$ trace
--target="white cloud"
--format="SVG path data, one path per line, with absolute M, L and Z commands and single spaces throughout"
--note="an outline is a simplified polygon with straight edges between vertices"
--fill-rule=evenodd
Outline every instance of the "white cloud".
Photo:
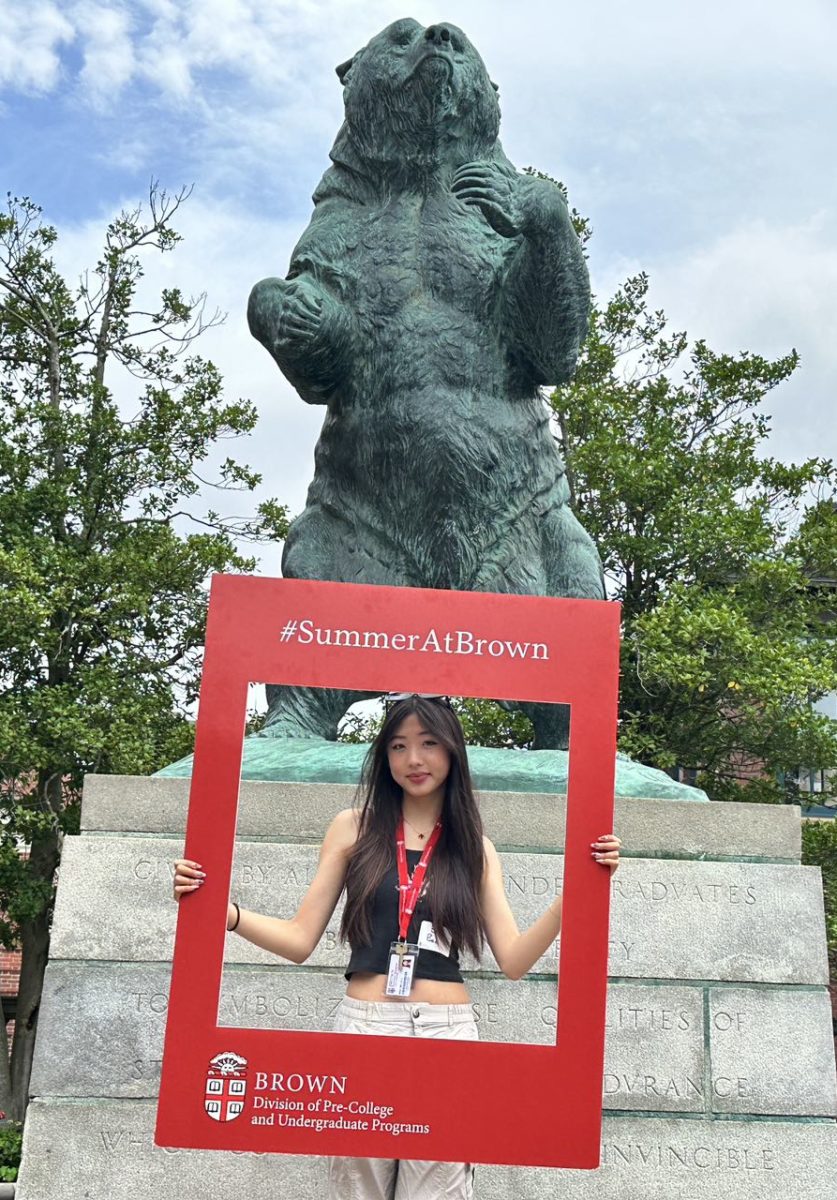
M 109 3 L 95 3 L 89 0 L 75 6 L 73 14 L 79 38 L 83 46 L 83 64 L 79 77 L 81 87 L 96 106 L 112 103 L 122 89 L 133 77 L 136 65 L 131 37 L 131 24 L 128 12 Z
M 774 448 L 785 457 L 822 451 L 834 408 L 835 355 L 829 326 L 837 273 L 837 229 L 815 214 L 834 190 L 834 161 L 823 150 L 820 131 L 828 126 L 837 5 L 800 0 L 792 14 L 781 0 L 705 0 L 699 7 L 654 0 L 632 7 L 619 0 L 596 0 L 574 7 L 536 0 L 513 6 L 502 0 L 449 0 L 443 14 L 467 30 L 501 87 L 504 143 L 513 160 L 560 174 L 597 229 L 590 248 L 596 291 L 604 300 L 627 274 L 646 268 L 652 279 L 652 303 L 664 306 L 673 328 L 686 328 L 719 350 L 748 349 L 775 356 L 797 345 L 803 365 L 768 401 L 775 414 Z M 185 244 L 148 274 L 151 280 L 184 281 L 230 311 L 229 324 L 207 336 L 205 351 L 223 369 L 230 391 L 253 396 L 263 413 L 263 427 L 252 447 L 276 493 L 299 509 L 311 470 L 311 451 L 323 413 L 305 407 L 246 329 L 244 309 L 249 288 L 262 274 L 284 274 L 292 244 L 307 222 L 308 197 L 327 164 L 327 152 L 341 119 L 341 96 L 333 67 L 406 9 L 426 23 L 440 16 L 433 0 L 197 0 L 73 0 L 12 3 L 0 0 L 0 74 L 9 61 L 19 62 L 8 88 L 60 88 L 59 53 L 75 35 L 72 60 L 83 61 L 72 98 L 111 102 L 120 120 L 91 129 L 83 148 L 99 158 L 103 184 L 92 170 L 88 192 L 114 210 L 113 168 L 198 182 L 198 193 L 184 211 Z M 95 261 L 103 221 L 92 215 L 73 234 L 91 233 L 89 261 Z M 43 65 L 25 74 L 40 51 Z M 29 186 L 49 207 L 51 198 Z
M 140 53 L 143 77 L 154 84 L 171 99 L 184 100 L 191 94 L 193 87 L 191 64 L 179 45 L 175 42 L 167 40 L 165 31 L 155 30 L 154 35 L 147 40 Z
M 500 72 L 500 64 L 512 65 L 516 76 L 528 71 L 535 85 L 559 87 L 570 75 L 574 86 L 585 79 L 612 89 L 630 79 L 641 80 L 648 89 L 667 76 L 683 82 L 696 76 L 721 79 L 731 74 L 739 78 L 766 71 L 776 78 L 803 68 L 830 81 L 833 70 L 833 48 L 837 24 L 835 7 L 820 0 L 798 0 L 791 11 L 782 0 L 703 0 L 699 3 L 672 4 L 670 0 L 645 0 L 639 5 L 626 4 L 620 0 L 590 0 L 584 5 L 556 5 L 550 0 L 531 0 L 517 5 L 479 0 L 456 0 L 445 7 L 445 16 L 461 25 L 480 49 L 490 69 Z M 413 4 L 431 20 L 438 19 L 435 4 Z
M 337 5 L 297 0 L 182 0 L 177 4 L 161 0 L 140 0 L 132 5 L 107 5 L 125 26 L 132 12 L 131 46 L 139 76 L 154 86 L 163 100 L 176 104 L 202 90 L 202 76 L 209 72 L 222 72 L 244 84 L 247 93 L 274 92 L 286 85 L 303 92 L 308 91 L 312 53 L 317 63 L 333 41 L 342 41 L 340 55 L 345 56 L 345 45 L 355 39 L 354 28 L 360 23 L 370 35 L 378 18 L 385 24 L 391 4 L 343 0 Z M 90 36 L 89 28 L 81 19 L 82 6 L 77 6 L 73 15 L 81 37 Z
M 794 73 L 831 81 L 837 10 L 819 0 L 798 0 L 792 15 L 779 0 L 704 0 L 698 11 L 693 5 L 672 5 L 669 0 L 646 0 L 640 9 L 615 0 L 595 0 L 575 8 L 538 0 L 511 7 L 503 0 L 450 0 L 445 15 L 467 31 L 509 95 L 521 85 L 561 90 L 570 80 L 575 91 L 619 87 L 632 80 L 654 90 L 664 78 L 683 85 L 696 78 L 727 83 L 731 76 L 744 82 L 754 75 L 780 80 Z M 23 63 L 22 45 L 52 57 L 52 65 L 42 72 L 38 86 L 46 91 L 56 83 L 55 51 L 76 32 L 87 53 L 87 41 L 95 42 L 98 55 L 111 28 L 120 44 L 130 28 L 130 48 L 144 75 L 176 103 L 194 86 L 201 71 L 223 69 L 259 90 L 316 75 L 325 60 L 332 68 L 387 23 L 404 15 L 402 0 L 106 0 L 72 0 L 59 6 L 52 0 L 5 0 L 0 21 L 9 51 L 0 61 Z M 412 11 L 419 21 L 439 20 L 435 1 L 413 0 Z M 25 86 L 20 72 L 8 75 L 3 82 Z M 93 8 L 101 15 L 98 29 L 86 18 Z
M 144 132 L 134 127 L 129 134 L 126 130 L 117 142 L 101 145 L 96 154 L 99 163 L 127 172 L 134 176 L 146 174 L 150 179 L 155 173 L 157 152 L 154 140 L 148 132 Z
M 834 418 L 837 351 L 833 328 L 833 303 L 837 290 L 837 221 L 832 214 L 819 213 L 804 221 L 779 225 L 758 221 L 734 228 L 680 258 L 648 264 L 652 287 L 651 303 L 666 310 L 673 328 L 687 328 L 692 338 L 703 337 L 713 350 L 733 353 L 746 350 L 774 358 L 796 349 L 802 360 L 794 375 L 767 397 L 765 409 L 774 415 L 770 451 L 785 460 L 813 455 L 837 456 L 837 423 Z
M 61 76 L 61 47 L 73 41 L 75 34 L 73 25 L 59 10 L 58 5 L 48 0 L 7 0 L 0 8 L 0 87 L 35 93 L 50 92 L 58 83 Z

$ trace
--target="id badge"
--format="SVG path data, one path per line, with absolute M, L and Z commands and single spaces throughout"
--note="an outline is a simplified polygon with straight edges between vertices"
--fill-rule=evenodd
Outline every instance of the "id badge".
M 420 949 L 427 949 L 448 957 L 450 956 L 450 945 L 446 940 L 436 933 L 431 922 L 426 920 L 421 922 L 418 943 Z
M 419 946 L 414 944 L 394 942 L 390 948 L 389 966 L 385 991 L 386 996 L 407 997 L 411 991 L 414 972 L 419 951 Z

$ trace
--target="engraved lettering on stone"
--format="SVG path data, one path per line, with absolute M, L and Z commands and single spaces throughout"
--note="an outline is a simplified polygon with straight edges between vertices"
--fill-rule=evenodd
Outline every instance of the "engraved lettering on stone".
M 132 1002 L 132 1006 L 138 1012 L 150 1011 L 156 1014 L 165 1014 L 168 1006 L 168 996 L 162 992 L 151 993 L 139 992 L 128 993 Z
M 697 901 L 704 904 L 721 903 L 752 905 L 757 902 L 756 888 L 751 885 L 745 887 L 737 884 L 720 882 L 708 883 L 649 881 L 628 878 L 613 880 L 613 894 L 627 900 L 641 899 L 648 902 L 683 901 Z
M 664 1098 L 674 1097 L 678 1098 L 703 1097 L 702 1084 L 688 1076 L 679 1079 L 660 1077 L 649 1074 L 618 1074 L 607 1072 L 604 1077 L 604 1093 L 609 1096 L 618 1094 Z
M 342 1000 L 342 996 L 336 996 L 328 1005 L 326 1015 L 327 1019 L 333 1018 Z
M 129 1129 L 122 1128 L 118 1129 L 104 1129 L 100 1131 L 101 1142 L 106 1152 L 112 1154 L 120 1150 L 138 1147 L 143 1148 L 146 1144 L 145 1138 Z
M 609 1007 L 606 1022 L 606 1029 L 626 1029 L 647 1030 L 652 1032 L 679 1031 L 686 1031 L 692 1028 L 691 1014 L 684 1010 L 659 1009 L 623 1006 Z
M 611 1166 L 634 1165 L 668 1168 L 693 1167 L 704 1169 L 751 1171 L 774 1170 L 776 1166 L 776 1153 L 774 1147 L 706 1146 L 693 1146 L 669 1144 L 604 1142 L 602 1149 L 602 1164 Z
M 340 996 L 320 996 L 316 994 L 304 996 L 300 994 L 246 993 L 226 995 L 223 1000 L 223 1009 L 231 1010 L 230 1015 L 234 1018 L 275 1017 L 305 1020 L 318 1019 L 326 1021 L 332 1018 L 341 1000 Z
M 234 881 L 243 886 L 261 886 L 274 885 L 283 889 L 293 887 L 306 888 L 314 878 L 315 866 L 311 864 L 301 867 L 280 862 L 266 865 L 255 863 L 242 863 L 234 875 Z
M 609 952 L 611 956 L 624 961 L 632 961 L 632 952 L 637 943 L 631 943 L 610 939 L 608 943 L 609 947 Z
M 130 1069 L 130 1077 L 133 1082 L 137 1082 L 146 1079 L 157 1080 L 158 1082 L 161 1075 L 162 1059 L 151 1059 L 149 1060 L 137 1059 L 132 1062 Z
M 543 876 L 517 876 L 508 871 L 505 875 L 505 882 L 506 890 L 509 896 L 524 895 L 544 896 L 549 894 L 558 895 L 562 889 L 562 876 L 547 877 Z
M 740 1031 L 745 1030 L 747 1022 L 745 1013 L 739 1012 L 728 1012 L 720 1010 L 714 1014 L 713 1021 L 714 1027 L 720 1031 L 724 1032 L 733 1029 Z
M 492 1024 L 496 1024 L 499 1020 L 497 1013 L 497 1004 L 492 1002 L 485 1003 L 475 1001 L 473 1004 L 474 1015 L 477 1023 Z
M 722 1098 L 727 1098 L 734 1096 L 740 1099 L 748 1099 L 750 1092 L 749 1079 L 745 1077 L 739 1077 L 732 1079 L 727 1077 L 719 1076 L 713 1082 L 713 1090 L 715 1095 Z
M 133 872 L 136 878 L 144 882 L 156 882 L 174 878 L 174 867 L 167 860 L 159 859 L 144 858 L 136 861 L 133 867 Z

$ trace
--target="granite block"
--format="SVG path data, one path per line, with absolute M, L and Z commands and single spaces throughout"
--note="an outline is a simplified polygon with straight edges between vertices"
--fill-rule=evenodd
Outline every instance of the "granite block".
M 277 1195 L 292 1196 L 296 1200 L 320 1200 L 325 1194 L 325 1159 L 261 1154 L 246 1152 L 198 1151 L 160 1148 L 153 1145 L 156 1101 L 102 1100 L 92 1102 L 33 1100 L 29 1105 L 16 1200 L 135 1200 L 191 1200 L 195 1197 L 228 1194 L 254 1200 L 275 1200 Z
M 158 1091 L 170 971 L 164 964 L 51 963 L 45 980 L 31 1090 L 38 1097 L 103 1097 L 150 1098 Z M 701 988 L 624 984 L 609 987 L 603 1096 L 606 1108 L 675 1112 L 704 1110 L 703 1001 Z M 219 1011 L 221 1025 L 314 1031 L 329 1029 L 346 984 L 341 974 L 234 965 L 225 971 Z M 549 1044 L 555 1040 L 556 984 L 544 978 L 512 982 L 502 978 L 469 979 L 482 1040 Z
M 610 974 L 619 976 L 764 982 L 827 984 L 828 974 L 821 877 L 818 867 L 772 864 L 627 859 L 612 880 Z
M 763 1200 L 793 1196 L 795 1200 L 832 1200 L 837 1167 L 837 1129 L 833 1122 L 707 1121 L 685 1118 L 607 1117 L 603 1122 L 602 1165 L 594 1171 L 478 1166 L 475 1193 L 479 1200 L 540 1200 L 555 1195 L 567 1200 L 635 1200 L 640 1195 L 646 1200 L 716 1200 L 719 1194 L 739 1200 Z M 93 1102 L 35 1100 L 30 1107 L 17 1200 L 130 1200 L 138 1196 L 169 1200 L 224 1192 L 254 1200 L 274 1200 L 278 1194 L 300 1200 L 319 1200 L 325 1193 L 324 1159 L 291 1156 L 161 1149 L 152 1145 L 155 1104 L 149 1101 L 113 1100 Z
M 827 971 L 820 871 L 798 864 L 800 822 L 795 808 L 619 798 L 614 825 L 631 852 L 612 882 L 602 1167 L 591 1172 L 479 1166 L 475 1194 L 480 1200 L 538 1200 L 556 1194 L 567 1200 L 713 1199 L 720 1190 L 739 1200 L 831 1200 L 837 1169 L 834 1057 L 826 995 Z M 158 1086 L 176 908 L 170 897 L 172 862 L 182 851 L 188 780 L 93 776 L 86 783 L 82 819 L 87 835 L 66 840 L 38 1035 L 18 1200 L 125 1199 L 142 1194 L 165 1200 L 225 1190 L 255 1200 L 282 1194 L 306 1200 L 325 1195 L 324 1160 L 291 1156 L 153 1149 L 154 1096 Z M 353 800 L 352 785 L 244 782 L 231 892 L 244 907 L 291 916 L 315 869 L 317 845 L 333 814 Z M 327 1029 L 344 987 L 345 949 L 338 944 L 339 909 L 315 955 L 303 969 L 284 963 L 231 935 L 227 940 L 219 1017 L 232 1026 Z M 481 797 L 487 828 L 501 849 L 508 897 L 521 926 L 539 916 L 563 882 L 564 799 L 557 795 L 491 792 Z M 549 1042 L 556 1031 L 555 953 L 517 984 L 491 973 L 496 965 L 489 954 L 470 980 L 483 1039 Z
M 705 1110 L 703 995 L 700 987 L 689 987 L 610 983 L 608 990 L 606 1024 L 606 1047 L 603 1084 L 604 1109 L 658 1112 L 701 1112 Z
M 87 775 L 84 782 L 81 821 L 82 832 L 131 832 L 182 836 L 185 829 L 190 779 L 139 776 Z M 329 823 L 339 811 L 352 806 L 357 789 L 349 784 L 272 783 L 242 780 L 239 799 L 237 834 L 242 838 L 277 838 L 278 831 L 290 840 L 320 841 Z
M 820 872 L 818 868 L 776 864 L 626 859 L 613 879 L 609 972 L 617 977 L 825 984 L 828 978 Z M 172 863 L 181 850 L 180 842 L 161 838 L 115 837 L 70 837 L 65 842 L 51 948 L 52 958 L 128 961 L 170 960 L 176 909 L 169 897 Z M 233 863 L 231 893 L 244 908 L 284 916 L 292 915 L 315 871 L 317 851 L 314 846 L 238 842 Z M 562 885 L 561 856 L 530 853 L 502 854 L 506 891 L 518 921 L 525 926 L 540 915 Z M 345 962 L 345 949 L 338 943 L 339 907 L 311 961 L 311 965 L 336 967 Z M 270 963 L 272 957 L 232 934 L 226 942 L 229 961 Z M 536 964 L 535 971 L 555 971 L 556 959 L 552 950 Z M 213 883 L 210 879 L 205 890 L 184 902 L 201 904 Z M 490 969 L 494 962 L 487 953 L 483 964 Z
M 699 804 L 689 801 L 620 797 L 616 801 L 614 825 L 631 854 L 696 857 L 737 855 L 798 861 L 800 856 L 800 823 L 798 807 L 733 803 Z M 88 775 L 85 782 L 82 811 L 83 832 L 126 832 L 183 835 L 188 801 L 189 780 L 154 777 Z M 277 830 L 287 839 L 320 841 L 330 820 L 343 808 L 351 806 L 357 789 L 349 784 L 241 782 L 238 828 L 239 837 L 278 840 Z M 563 850 L 566 796 L 559 794 L 516 792 L 483 792 L 479 798 L 487 832 L 500 847 Z
M 832 1117 L 837 1115 L 837 1081 L 830 998 L 827 991 L 718 987 L 709 990 L 709 1024 L 713 1111 L 719 1113 L 750 1113 Z

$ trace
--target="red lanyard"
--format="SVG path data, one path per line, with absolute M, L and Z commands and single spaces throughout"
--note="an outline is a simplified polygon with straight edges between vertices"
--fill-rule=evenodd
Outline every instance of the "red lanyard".
M 405 942 L 410 923 L 419 897 L 430 860 L 441 833 L 442 827 L 441 821 L 437 821 L 412 876 L 408 875 L 403 818 L 398 823 L 396 840 L 399 883 L 399 942 Z

